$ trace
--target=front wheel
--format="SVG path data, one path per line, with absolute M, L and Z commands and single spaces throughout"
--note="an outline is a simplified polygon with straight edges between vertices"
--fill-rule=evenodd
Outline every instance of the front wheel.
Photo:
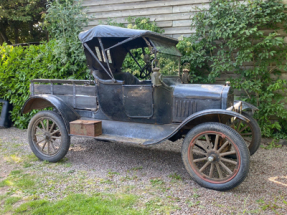
M 56 162 L 60 160 L 65 156 L 69 149 L 70 143 L 70 138 L 67 131 L 64 123 L 61 117 L 57 113 L 50 111 L 41 111 L 34 116 L 31 120 L 28 127 L 28 139 L 30 147 L 34 154 L 41 160 L 45 160 L 51 162 Z
M 239 185 L 247 176 L 249 169 L 249 157 L 250 159 L 249 151 L 244 141 L 240 135 L 228 126 L 220 123 L 203 123 L 190 130 L 186 136 L 182 146 L 182 158 L 186 169 L 192 178 L 200 185 L 207 188 L 222 191 L 229 190 Z

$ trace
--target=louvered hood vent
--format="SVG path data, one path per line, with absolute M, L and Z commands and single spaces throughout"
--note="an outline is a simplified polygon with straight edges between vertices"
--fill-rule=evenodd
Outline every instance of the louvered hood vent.
M 226 109 L 228 105 L 227 104 L 233 102 L 227 101 L 233 98 L 231 93 L 231 89 L 229 86 L 215 85 L 210 85 L 188 84 L 180 84 L 178 85 L 174 85 L 173 114 L 173 122 L 181 122 L 191 115 L 197 112 L 208 109 Z

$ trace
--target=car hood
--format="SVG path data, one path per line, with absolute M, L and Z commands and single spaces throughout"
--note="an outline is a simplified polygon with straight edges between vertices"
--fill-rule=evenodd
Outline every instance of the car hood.
M 225 90 L 225 88 L 230 88 L 229 86 L 217 85 L 213 85 L 195 84 L 179 84 L 170 86 L 174 88 L 174 97 L 178 98 L 193 99 L 197 98 L 216 99 L 220 99 L 222 98 L 222 94 Z

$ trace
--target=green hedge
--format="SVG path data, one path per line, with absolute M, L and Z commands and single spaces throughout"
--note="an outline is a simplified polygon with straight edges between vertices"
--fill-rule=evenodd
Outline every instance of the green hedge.
M 36 111 L 25 115 L 21 115 L 21 109 L 25 101 L 29 98 L 30 92 L 29 93 L 30 80 L 41 78 L 53 79 L 57 78 L 61 79 L 74 78 L 84 78 L 86 75 L 86 65 L 84 61 L 77 62 L 78 73 L 71 72 L 71 66 L 74 70 L 75 65 L 71 65 L 70 62 L 63 64 L 59 58 L 55 56 L 54 51 L 58 46 L 54 39 L 49 42 L 36 46 L 33 45 L 28 47 L 15 47 L 5 44 L 0 47 L 0 98 L 4 98 L 10 101 L 13 105 L 13 110 L 11 114 L 14 126 L 21 128 L 26 128 L 31 117 Z

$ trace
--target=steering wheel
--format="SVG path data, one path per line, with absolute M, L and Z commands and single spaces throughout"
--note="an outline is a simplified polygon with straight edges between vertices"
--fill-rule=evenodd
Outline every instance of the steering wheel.
M 152 69 L 151 64 L 146 64 L 140 71 L 140 73 L 139 77 L 143 79 L 151 78 L 150 77 L 151 72 L 152 74 Z
M 150 59 L 150 56 L 148 54 L 144 54 L 144 59 L 145 65 L 140 71 L 140 78 L 145 79 L 150 78 L 150 74 L 152 73 L 152 66 L 151 62 L 152 62 L 154 58 Z

